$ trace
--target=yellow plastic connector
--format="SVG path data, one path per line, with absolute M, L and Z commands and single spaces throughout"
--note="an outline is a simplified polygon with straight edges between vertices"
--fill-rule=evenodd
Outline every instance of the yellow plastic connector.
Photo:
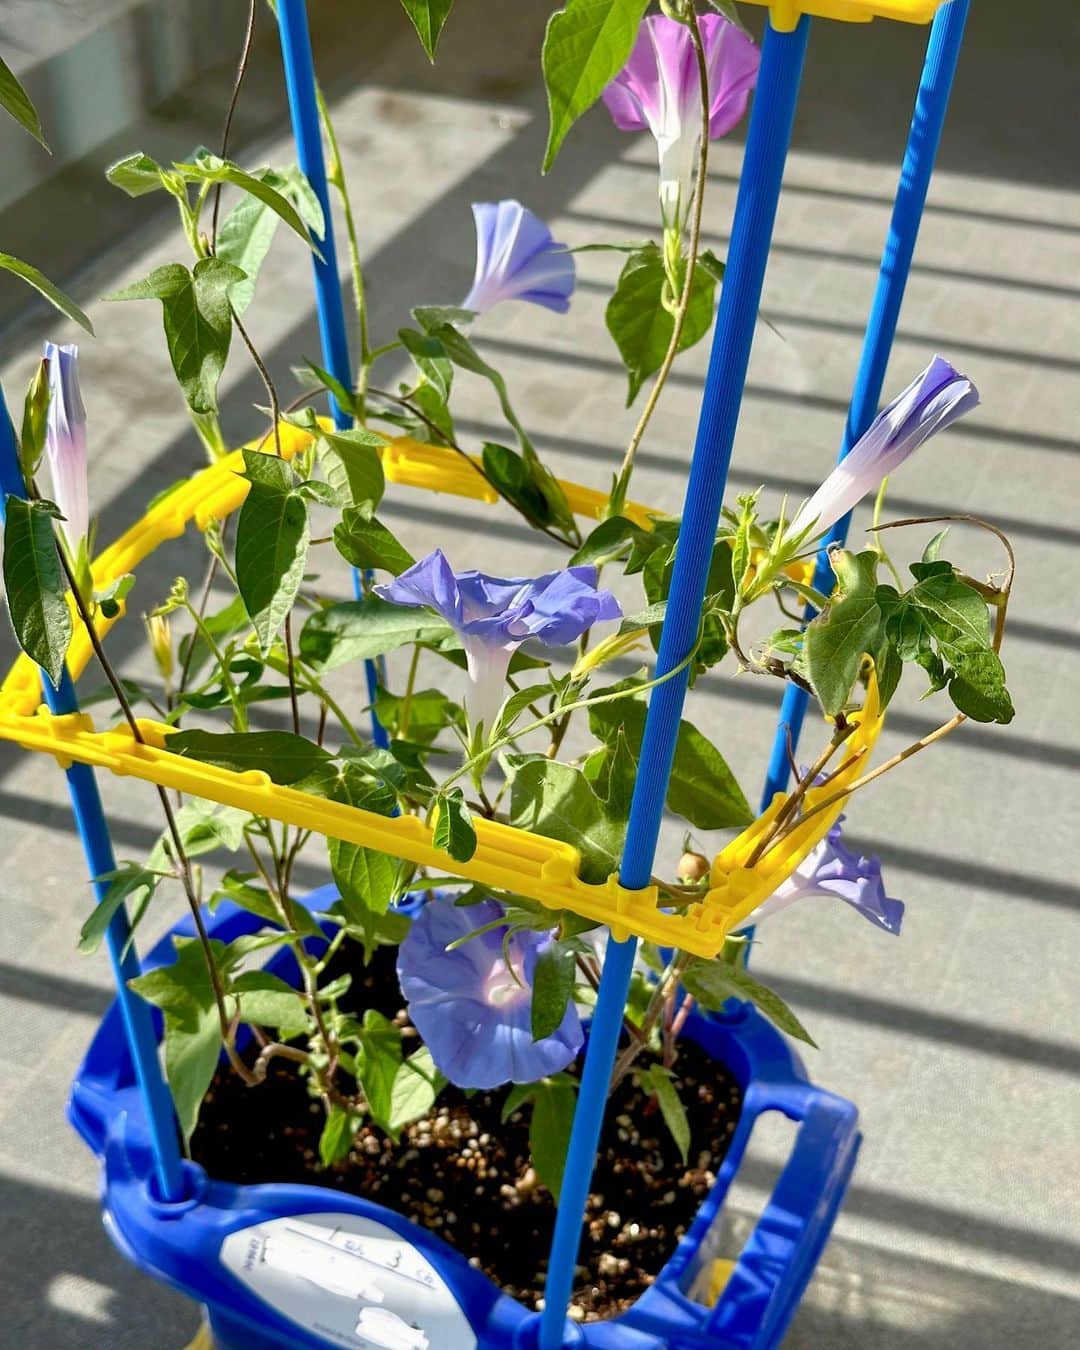
M 477 850 L 468 863 L 455 862 L 434 845 L 431 828 L 413 815 L 390 818 L 274 783 L 260 770 L 237 772 L 205 764 L 168 750 L 172 728 L 150 720 L 139 721 L 141 743 L 126 725 L 99 732 L 87 713 L 53 717 L 40 702 L 40 674 L 32 662 L 21 655 L 0 688 L 0 738 L 55 757 L 62 768 L 80 762 L 373 849 L 607 924 L 618 940 L 633 935 L 709 958 L 718 954 L 724 942 L 822 840 L 844 806 L 841 799 L 765 849 L 751 867 L 747 865 L 787 800 L 784 793 L 714 859 L 708 891 L 679 914 L 664 911 L 656 886 L 627 891 L 614 875 L 601 885 L 580 879 L 580 855 L 573 846 L 493 821 L 477 820 Z M 201 529 L 239 507 L 248 491 L 241 452 L 235 452 L 175 488 L 93 563 L 94 581 L 100 588 L 131 571 L 163 541 L 179 536 L 191 520 Z M 453 451 L 398 438 L 384 448 L 384 467 L 388 480 L 486 501 L 498 499 L 483 477 Z M 810 789 L 805 809 L 845 788 L 862 772 L 883 721 L 872 676 L 865 705 L 844 748 L 844 766 L 825 789 Z M 598 519 L 606 502 L 602 494 L 575 484 L 562 485 L 575 512 Z M 86 632 L 77 618 L 67 660 L 77 680 L 93 652 Z M 285 424 L 281 429 L 282 454 L 291 458 L 310 440 L 307 432 Z M 652 523 L 646 507 L 630 504 L 624 513 L 646 528 Z M 98 619 L 102 636 L 116 620 Z
M 803 14 L 846 22 L 868 22 L 878 17 L 916 24 L 930 23 L 939 9 L 951 0 L 746 0 L 747 3 L 766 6 L 770 11 L 770 22 L 777 31 L 789 32 L 794 30 Z

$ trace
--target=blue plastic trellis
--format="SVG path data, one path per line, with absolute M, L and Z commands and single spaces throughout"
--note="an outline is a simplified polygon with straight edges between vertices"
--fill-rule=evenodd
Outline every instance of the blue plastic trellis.
M 185 1186 L 172 1101 L 158 1061 L 158 1038 L 150 1005 L 129 989 L 127 981 L 140 975 L 139 959 L 132 940 L 126 910 L 122 905 L 111 917 L 105 939 L 113 969 L 122 1021 L 150 1127 L 156 1180 L 162 1200 L 177 1201 L 183 1197 Z M 97 903 L 102 901 L 110 883 L 93 880 L 116 869 L 111 840 L 94 772 L 88 765 L 73 763 L 65 770 L 76 823 Z M 22 498 L 26 495 L 18 460 L 14 429 L 0 388 L 0 524 L 5 518 L 8 495 Z M 42 685 L 45 702 L 54 715 L 78 712 L 77 692 L 65 666 L 58 689 L 43 672 Z
M 953 0 L 937 13 L 932 26 L 899 183 L 839 455 L 841 461 L 865 432 L 876 415 L 952 88 L 971 0 Z M 790 770 L 787 744 L 798 745 L 808 700 L 807 692 L 791 683 L 785 690 L 762 796 L 763 809 L 788 784 Z M 829 547 L 846 539 L 851 517 L 850 513 L 835 523 L 823 540 L 812 585 L 826 595 L 834 582 L 828 558 Z M 808 607 L 804 618 L 811 619 L 817 611 Z
M 311 185 L 320 204 L 324 220 L 324 234 L 319 243 L 319 252 L 312 256 L 321 346 L 326 369 L 345 389 L 352 389 L 353 379 L 337 263 L 332 216 L 319 117 L 313 61 L 305 0 L 279 0 L 278 19 L 286 87 L 299 166 Z M 384 749 L 389 739 L 374 710 L 381 672 L 378 662 L 366 660 L 364 664 L 374 744 Z M 330 395 L 329 406 L 335 425 L 343 430 L 352 426 L 352 416 Z M 354 595 L 359 599 L 364 593 L 359 570 L 353 569 Z
M 696 640 L 760 300 L 811 22 L 805 15 L 791 33 L 778 32 L 770 23 L 766 30 L 715 329 L 657 663 L 657 678 L 677 669 Z M 562 1343 L 565 1310 L 569 1303 L 594 1159 L 637 946 L 633 939 L 623 943 L 609 943 L 579 1092 L 550 1258 L 540 1333 L 540 1350 L 556 1350 Z M 656 687 L 650 698 L 620 877 L 626 887 L 644 886 L 651 875 L 689 673 L 688 667 Z

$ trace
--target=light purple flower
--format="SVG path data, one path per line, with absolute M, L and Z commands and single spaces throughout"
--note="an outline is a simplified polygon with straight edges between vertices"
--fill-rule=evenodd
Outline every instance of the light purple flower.
M 978 405 L 980 396 L 971 381 L 938 355 L 930 364 L 877 418 L 792 520 L 788 533 L 795 535 L 812 525 L 819 535 L 852 510 L 862 498 L 873 491 L 934 433 L 944 429 Z
M 611 592 L 597 588 L 597 569 L 592 565 L 577 566 L 532 579 L 505 579 L 470 570 L 456 575 L 442 551 L 437 549 L 391 582 L 374 588 L 376 595 L 401 606 L 430 608 L 446 620 L 461 637 L 466 656 L 470 687 L 466 700 L 470 721 L 491 731 L 505 695 L 505 682 L 511 654 L 530 637 L 555 648 L 569 645 L 597 622 L 621 617 L 621 609 Z
M 886 896 L 879 859 L 856 856 L 842 842 L 840 820 L 825 838 L 808 856 L 793 874 L 749 916 L 745 923 L 751 926 L 801 900 L 809 898 L 838 898 L 845 901 L 871 922 L 894 935 L 899 935 L 905 906 L 903 902 Z
M 650 130 L 657 143 L 660 171 L 660 199 L 664 228 L 682 230 L 692 197 L 701 131 L 701 98 L 699 68 L 688 26 L 660 14 L 644 19 L 628 63 L 602 95 L 617 127 L 625 131 Z M 752 39 L 736 25 L 720 15 L 707 14 L 699 19 L 710 97 L 709 139 L 716 139 L 728 133 L 744 115 L 750 93 L 756 84 L 760 55 Z
M 558 1072 L 572 1062 L 584 1042 L 578 1011 L 571 999 L 560 1027 L 551 1035 L 534 1042 L 531 1029 L 532 980 L 538 955 L 551 940 L 550 934 L 518 930 L 504 946 L 505 925 L 473 936 L 450 952 L 448 945 L 504 917 L 503 907 L 491 899 L 466 907 L 457 907 L 452 896 L 438 896 L 423 907 L 399 948 L 397 970 L 411 1019 L 441 1072 L 460 1088 L 489 1089 L 507 1082 L 527 1083 Z
M 556 242 L 546 224 L 516 200 L 509 199 L 494 203 L 474 203 L 472 207 L 477 235 L 477 258 L 473 285 L 462 307 L 482 314 L 501 301 L 519 299 L 538 304 L 559 313 L 567 312 L 575 283 L 575 263 L 565 245 Z
M 78 348 L 73 345 L 58 345 L 47 341 L 44 345 L 44 356 L 47 361 L 50 398 L 47 417 L 45 454 L 49 467 L 54 501 L 65 518 L 63 528 L 70 552 L 77 556 L 80 542 L 86 537 L 89 526 L 88 475 L 86 416 L 80 390 L 77 361 Z

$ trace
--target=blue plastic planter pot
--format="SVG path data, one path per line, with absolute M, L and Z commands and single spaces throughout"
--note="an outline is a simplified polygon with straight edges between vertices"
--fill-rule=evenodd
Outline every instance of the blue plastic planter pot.
M 102 1163 L 104 1224 L 118 1247 L 138 1266 L 205 1305 L 217 1350 L 507 1350 L 527 1350 L 535 1345 L 539 1318 L 506 1295 L 440 1238 L 378 1204 L 311 1185 L 240 1186 L 216 1181 L 188 1162 L 189 1195 L 180 1203 L 164 1203 L 155 1194 L 147 1126 L 115 1004 L 107 1013 L 74 1082 L 68 1116 Z M 852 1172 L 860 1139 L 855 1106 L 810 1084 L 799 1061 L 776 1031 L 748 1006 L 727 1018 L 692 1016 L 685 1032 L 734 1073 L 745 1093 L 742 1115 L 715 1186 L 654 1284 L 628 1312 L 608 1322 L 566 1325 L 564 1345 L 609 1350 L 696 1350 L 700 1347 L 761 1350 L 778 1345 L 827 1238 Z M 791 1154 L 752 1234 L 724 1282 L 715 1222 L 757 1116 L 776 1109 L 801 1125 Z M 210 934 L 226 942 L 263 926 L 254 915 L 223 905 L 210 923 Z M 267 965 L 285 979 L 298 976 L 292 956 L 279 950 Z M 143 963 L 147 969 L 172 961 L 172 939 L 165 939 Z M 330 903 L 326 891 L 312 897 L 316 909 Z M 172 933 L 193 936 L 189 918 Z M 724 1288 L 711 1307 L 707 1300 L 719 1283 Z

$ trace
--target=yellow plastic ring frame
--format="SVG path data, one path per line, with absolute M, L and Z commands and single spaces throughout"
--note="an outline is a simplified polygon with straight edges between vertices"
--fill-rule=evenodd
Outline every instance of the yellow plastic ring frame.
M 750 868 L 746 864 L 788 797 L 783 793 L 713 859 L 708 892 L 679 915 L 662 911 L 656 886 L 627 891 L 614 875 L 598 886 L 579 878 L 580 856 L 573 846 L 494 821 L 477 820 L 477 851 L 468 863 L 455 862 L 433 844 L 431 828 L 414 816 L 386 817 L 274 783 L 260 770 L 237 772 L 198 762 L 167 749 L 172 727 L 140 719 L 141 745 L 125 725 L 100 732 L 86 713 L 54 717 L 40 701 L 40 674 L 33 662 L 21 654 L 0 688 L 0 738 L 55 757 L 62 768 L 78 761 L 389 854 L 606 924 L 619 941 L 632 935 L 708 958 L 718 954 L 728 933 L 740 927 L 825 836 L 844 807 L 843 798 L 790 832 Z M 99 589 L 131 571 L 164 541 L 180 536 L 191 520 L 201 530 L 240 507 L 248 490 L 241 450 L 235 452 L 178 485 L 150 508 L 141 520 L 96 559 L 91 572 Z M 492 503 L 498 498 L 480 474 L 455 452 L 402 437 L 391 440 L 381 452 L 387 481 Z M 862 772 L 884 722 L 872 676 L 865 704 L 847 744 L 844 766 L 825 789 L 810 788 L 805 809 L 845 788 Z M 599 519 L 606 501 L 604 494 L 579 485 L 562 483 L 574 513 Z M 93 655 L 90 639 L 73 608 L 74 624 L 67 664 L 77 680 Z M 280 427 L 282 455 L 290 459 L 311 440 L 309 433 L 284 422 Z M 623 513 L 647 529 L 653 521 L 647 507 L 628 503 Z M 103 637 L 118 618 L 97 620 L 97 632 Z
M 932 21 L 938 9 L 951 0 L 744 0 L 744 2 L 770 8 L 770 24 L 779 32 L 793 32 L 803 14 L 810 16 L 851 23 L 866 23 L 878 17 L 915 24 L 926 24 Z

